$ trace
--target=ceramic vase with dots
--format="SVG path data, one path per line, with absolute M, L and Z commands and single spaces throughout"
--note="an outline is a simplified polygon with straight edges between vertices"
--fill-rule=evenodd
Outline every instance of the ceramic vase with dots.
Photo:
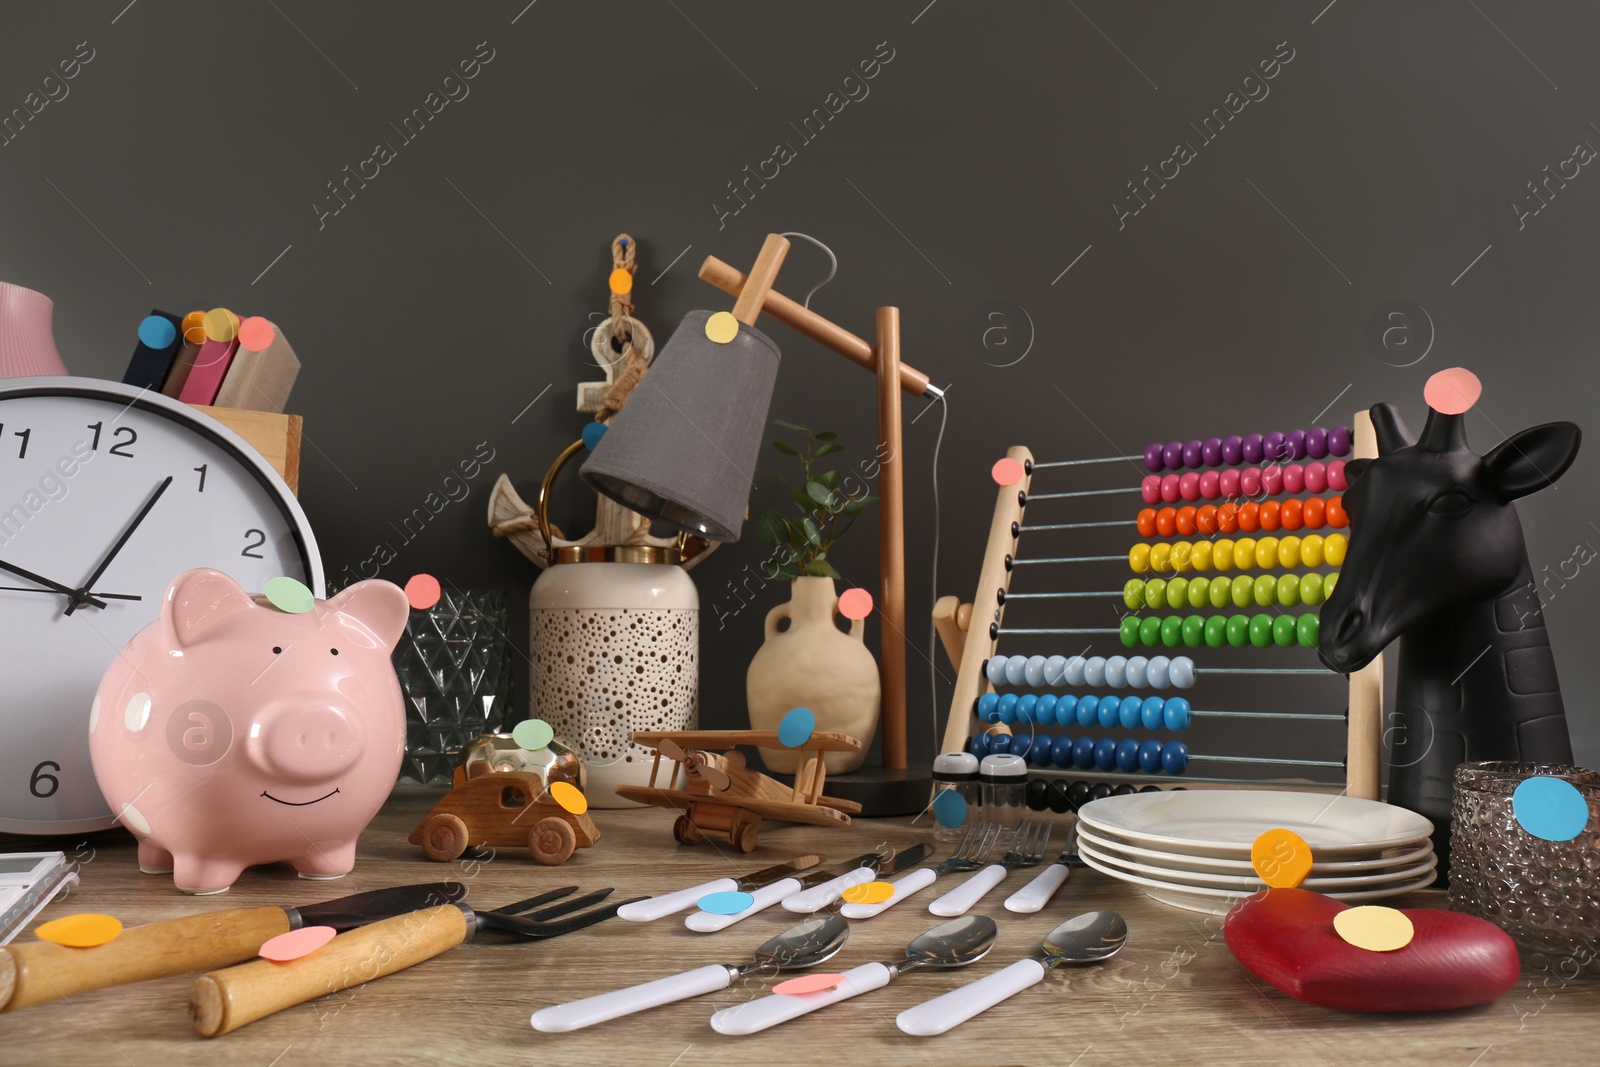
M 561 740 L 576 752 L 586 768 L 589 805 L 605 809 L 638 806 L 615 795 L 617 785 L 648 786 L 653 752 L 628 741 L 633 731 L 678 731 L 693 728 L 698 706 L 699 593 L 687 573 L 674 563 L 628 561 L 657 558 L 643 545 L 561 550 L 573 559 L 559 555 L 534 584 L 530 597 L 530 716 L 547 721 Z

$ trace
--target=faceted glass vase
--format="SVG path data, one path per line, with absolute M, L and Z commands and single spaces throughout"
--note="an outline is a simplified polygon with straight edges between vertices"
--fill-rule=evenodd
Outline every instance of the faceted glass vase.
M 478 736 L 500 730 L 513 699 L 513 660 L 507 633 L 507 600 L 500 590 L 446 590 L 432 609 L 411 611 L 406 633 L 394 653 L 393 660 L 406 701 L 407 743 L 399 781 L 409 784 L 450 784 L 456 754 Z

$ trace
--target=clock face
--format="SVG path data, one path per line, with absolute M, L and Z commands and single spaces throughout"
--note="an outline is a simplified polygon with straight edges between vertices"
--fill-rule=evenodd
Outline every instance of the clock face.
M 254 593 L 273 577 L 292 576 L 323 596 L 321 562 L 304 516 L 287 487 L 263 459 L 235 436 L 177 401 L 118 384 L 79 377 L 0 380 L 0 832 L 75 833 L 114 825 L 91 771 L 87 734 L 89 710 L 104 670 L 128 639 L 159 616 L 164 592 L 175 576 L 193 567 L 215 567 Z

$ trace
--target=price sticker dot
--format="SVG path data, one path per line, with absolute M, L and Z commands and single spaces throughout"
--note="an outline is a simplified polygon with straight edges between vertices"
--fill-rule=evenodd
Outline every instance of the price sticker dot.
M 965 798 L 954 789 L 947 789 L 938 793 L 932 804 L 932 812 L 938 824 L 949 829 L 962 826 L 968 817 L 969 805 Z
M 268 603 L 280 611 L 293 614 L 303 614 L 312 611 L 315 601 L 314 596 L 306 586 L 294 578 L 284 576 L 271 579 L 265 583 L 263 591 Z
M 259 957 L 277 962 L 287 962 L 308 955 L 330 942 L 337 935 L 337 930 L 329 926 L 309 926 L 278 935 L 263 943 L 258 951 Z
M 754 897 L 749 893 L 734 891 L 707 894 L 698 899 L 697 905 L 701 911 L 712 914 L 725 915 L 738 914 L 750 908 L 754 903 Z
M 633 273 L 623 268 L 617 268 L 612 271 L 608 280 L 610 289 L 613 293 L 621 295 L 628 294 L 633 286 Z
M 891 883 L 880 881 L 873 881 L 849 887 L 842 892 L 841 897 L 846 903 L 873 904 L 883 902 L 893 895 L 894 887 Z
M 1275 828 L 1260 835 L 1251 846 L 1252 865 L 1257 875 L 1269 886 L 1275 888 L 1292 888 L 1298 886 L 1308 874 L 1313 862 L 1312 848 L 1302 837 L 1286 829 Z
M 789 748 L 797 748 L 805 744 L 811 737 L 815 729 L 815 715 L 809 708 L 799 707 L 787 712 L 779 724 L 778 732 L 780 743 Z
M 189 344 L 200 345 L 206 340 L 205 323 L 205 312 L 199 311 L 193 311 L 186 314 L 182 321 L 182 329 L 185 342 Z
M 228 309 L 218 307 L 204 314 L 203 322 L 206 339 L 226 343 L 236 338 L 240 320 Z
M 516 725 L 512 731 L 513 740 L 523 749 L 530 751 L 539 751 L 547 748 L 553 737 L 553 728 L 542 719 L 528 719 Z
M 1006 487 L 1019 483 L 1025 475 L 1025 471 L 1021 462 L 1009 457 L 998 460 L 991 469 L 992 478 L 999 486 Z
M 730 342 L 739 334 L 739 323 L 732 313 L 724 311 L 711 315 L 706 322 L 705 327 L 706 336 L 712 341 L 718 344 L 726 344 Z
M 844 591 L 839 598 L 839 612 L 846 618 L 853 621 L 865 619 L 872 613 L 874 602 L 871 593 L 861 588 L 852 588 Z
M 411 577 L 407 582 L 404 589 L 411 607 L 416 610 L 427 610 L 435 606 L 442 596 L 442 589 L 438 580 L 431 575 L 419 574 Z
M 781 995 L 800 995 L 830 990 L 838 986 L 845 976 L 838 973 L 824 973 L 799 976 L 785 981 L 774 986 L 771 992 Z
M 177 337 L 177 328 L 169 318 L 153 314 L 141 321 L 137 331 L 140 342 L 151 349 L 167 349 Z
M 1549 841 L 1569 841 L 1582 833 L 1588 825 L 1590 814 L 1588 802 L 1582 793 L 1569 782 L 1558 778 L 1539 776 L 1528 778 L 1519 784 L 1512 794 L 1513 814 L 1521 827 L 1532 836 Z
M 605 423 L 597 422 L 591 422 L 585 426 L 581 432 L 581 438 L 586 449 L 592 451 L 596 448 L 607 431 L 608 427 Z
M 575 786 L 567 782 L 555 782 L 550 786 L 549 793 L 559 806 L 571 814 L 578 815 L 584 814 L 588 808 L 588 802 L 583 793 Z
M 34 932 L 38 939 L 69 947 L 93 947 L 110 942 L 122 932 L 123 924 L 117 919 L 109 915 L 93 913 L 84 913 L 62 917 L 42 924 Z
M 1399 910 L 1380 906 L 1350 907 L 1334 916 L 1334 929 L 1344 941 L 1356 947 L 1375 952 L 1389 952 L 1403 948 L 1413 940 L 1414 928 L 1410 918 Z
M 275 329 L 269 321 L 259 316 L 253 316 L 244 319 L 239 323 L 238 336 L 240 347 L 250 352 L 262 352 L 272 344 L 276 336 Z
M 1480 380 L 1472 372 L 1462 368 L 1452 368 L 1434 373 L 1425 384 L 1425 399 L 1429 407 L 1443 414 L 1452 415 L 1463 414 L 1473 406 L 1481 395 L 1482 387 Z

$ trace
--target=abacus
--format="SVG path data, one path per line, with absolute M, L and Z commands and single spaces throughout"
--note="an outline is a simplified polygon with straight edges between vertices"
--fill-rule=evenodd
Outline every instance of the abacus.
M 1196 707 L 1186 692 L 1209 676 L 1340 678 L 1320 664 L 1255 666 L 1205 665 L 1223 649 L 1274 650 L 1315 650 L 1320 630 L 1316 609 L 1334 588 L 1346 548 L 1348 520 L 1342 506 L 1345 460 L 1377 455 L 1370 420 L 1361 412 L 1354 431 L 1342 427 L 1152 444 L 1142 454 L 1039 462 L 1026 447 L 1012 447 L 993 471 L 1000 486 L 973 603 L 946 596 L 934 606 L 935 625 L 958 673 L 942 751 L 1012 751 L 1029 759 L 1036 779 L 1088 772 L 1109 782 L 1073 782 L 1071 806 L 1091 797 L 1157 788 L 1156 780 L 1183 786 L 1256 784 L 1345 791 L 1357 797 L 1378 798 L 1382 690 L 1381 659 L 1349 679 L 1347 709 L 1254 711 Z M 1266 753 L 1195 754 L 1184 740 L 1115 736 L 1103 731 L 1179 732 L 1207 719 L 1247 720 L 1259 726 L 1344 724 L 1339 758 L 1302 758 Z M 1006 607 L 1037 600 L 1059 612 L 1098 600 L 1114 604 L 1121 615 L 1115 626 L 1013 625 L 1006 620 Z M 1035 474 L 1078 473 L 1122 464 L 1139 471 L 1136 484 L 1034 492 Z M 1081 581 L 1047 585 L 1044 577 L 1065 568 L 1112 565 L 1133 573 L 1121 589 L 1081 589 Z M 1073 553 L 1060 547 L 1064 537 L 1108 537 L 1125 528 L 1139 537 L 1125 553 Z M 1133 517 L 1103 518 L 1081 511 L 1107 499 L 1136 496 L 1141 506 Z M 1060 511 L 1062 501 L 1075 512 L 1026 522 L 1028 506 Z M 1122 648 L 1117 655 L 1094 655 L 1094 643 L 1113 637 Z M 1050 782 L 1051 807 L 1068 804 L 1065 783 Z M 1000 655 L 1001 638 L 1041 650 Z M 1229 776 L 1229 767 L 1279 774 L 1272 778 Z M 1022 552 L 1023 533 L 1044 548 L 1031 556 Z M 1304 776 L 1340 772 L 1343 781 L 1314 781 Z M 1089 641 L 1077 655 L 1060 641 Z

